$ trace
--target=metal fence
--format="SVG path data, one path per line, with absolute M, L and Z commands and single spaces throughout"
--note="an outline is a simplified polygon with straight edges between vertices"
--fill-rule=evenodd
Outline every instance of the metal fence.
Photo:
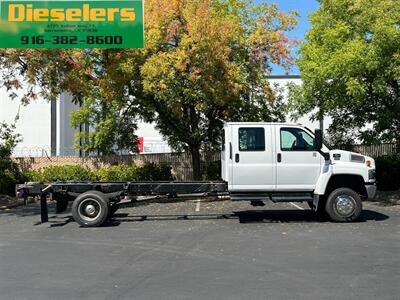
M 63 148 L 59 149 L 52 148 L 48 146 L 24 146 L 22 147 L 16 147 L 13 151 L 12 156 L 15 157 L 49 157 L 53 155 L 55 153 L 61 153 L 61 156 L 78 156 L 80 155 L 80 151 L 76 149 L 68 147 Z

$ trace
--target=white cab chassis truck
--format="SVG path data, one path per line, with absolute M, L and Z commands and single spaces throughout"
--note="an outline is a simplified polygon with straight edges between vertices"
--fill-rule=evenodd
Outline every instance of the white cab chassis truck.
M 56 213 L 65 211 L 69 201 L 73 201 L 72 214 L 74 220 L 82 226 L 89 227 L 99 226 L 111 219 L 115 211 L 122 208 L 142 205 L 160 196 L 175 197 L 181 201 L 189 200 L 192 194 L 201 195 L 228 193 L 233 201 L 245 200 L 256 206 L 263 206 L 265 201 L 280 202 L 307 202 L 311 209 L 320 214 L 327 215 L 334 221 L 340 222 L 355 221 L 362 211 L 362 199 L 373 198 L 376 191 L 375 178 L 375 163 L 372 158 L 355 153 L 339 150 L 330 150 L 323 144 L 321 131 L 316 129 L 314 133 L 307 128 L 299 124 L 273 123 L 228 123 L 224 124 L 221 160 L 223 181 L 164 182 L 64 182 L 56 180 L 50 183 L 29 183 L 16 186 L 17 197 L 26 199 L 30 196 L 40 196 L 42 224 L 48 221 L 47 196 L 56 202 Z M 132 197 L 130 202 L 121 201 L 127 196 Z M 137 196 L 153 196 L 149 198 L 138 200 Z
M 254 205 L 264 206 L 264 201 L 269 200 L 276 202 L 307 202 L 312 209 L 319 213 L 328 215 L 332 220 L 340 222 L 352 221 L 358 218 L 362 209 L 362 199 L 373 198 L 376 192 L 375 177 L 375 161 L 370 157 L 342 150 L 329 150 L 322 142 L 322 134 L 320 130 L 313 132 L 300 124 L 278 123 L 226 123 L 224 127 L 222 157 L 222 178 L 227 182 L 230 195 L 232 200 L 249 200 Z

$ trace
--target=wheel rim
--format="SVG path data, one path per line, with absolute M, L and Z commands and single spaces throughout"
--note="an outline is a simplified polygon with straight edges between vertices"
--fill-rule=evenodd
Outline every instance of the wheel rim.
M 79 204 L 78 209 L 79 214 L 82 219 L 86 221 L 93 221 L 97 219 L 100 215 L 102 210 L 100 203 L 97 200 L 90 198 L 84 200 Z
M 335 203 L 335 209 L 338 214 L 343 217 L 347 217 L 351 216 L 354 212 L 356 208 L 356 202 L 354 198 L 346 194 L 342 194 L 342 195 L 337 196 L 334 203 Z

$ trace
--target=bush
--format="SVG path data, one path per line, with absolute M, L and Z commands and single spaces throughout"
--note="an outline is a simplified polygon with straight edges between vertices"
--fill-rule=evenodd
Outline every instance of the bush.
M 206 162 L 204 166 L 203 174 L 202 178 L 204 179 L 202 180 L 221 180 L 221 161 L 212 161 L 210 162 Z
M 400 189 L 400 154 L 392 156 L 384 156 L 376 158 L 376 172 L 377 186 L 378 190 L 386 191 L 391 190 L 395 190 Z
M 86 167 L 69 165 L 63 166 L 53 166 L 34 171 L 30 171 L 25 174 L 28 181 L 45 182 L 51 182 L 57 179 L 63 181 L 105 181 L 110 182 L 133 181 L 150 181 L 173 180 L 171 169 L 168 165 L 163 164 L 145 163 L 147 164 L 136 166 L 118 165 L 100 169 L 98 170 L 92 170 Z
M 86 167 L 84 167 L 77 165 L 67 165 L 63 166 L 52 166 L 44 168 L 39 170 L 29 171 L 25 174 L 28 181 L 43 182 L 51 182 L 56 180 L 67 181 L 96 181 L 97 178 L 95 172 Z
M 126 181 L 134 181 L 136 177 L 136 167 L 132 166 L 122 165 L 116 165 L 110 167 L 104 168 L 97 170 L 96 174 L 99 181 L 107 181 L 111 182 Z
M 13 150 L 19 141 L 19 134 L 14 134 L 15 128 L 15 124 L 9 125 L 2 122 L 0 125 L 0 194 L 4 194 L 12 196 L 16 195 L 15 194 L 15 184 L 24 181 L 23 175 L 21 173 L 18 167 L 11 159 L 11 154 Z
M 136 181 L 169 181 L 174 180 L 173 175 L 172 177 L 171 167 L 168 165 L 164 163 L 159 164 L 151 163 L 147 163 L 136 168 Z
M 2 172 L 0 172 L 0 195 L 4 195 L 15 196 L 15 185 L 19 183 L 23 183 L 25 181 L 25 177 L 21 174 L 18 168 L 16 168 L 13 170 L 8 169 Z
M 130 166 L 122 165 L 112 166 L 107 168 L 101 169 L 97 171 L 97 176 L 100 181 L 168 181 L 173 180 L 172 172 L 171 171 L 171 167 L 165 164 L 146 163 L 139 166 Z

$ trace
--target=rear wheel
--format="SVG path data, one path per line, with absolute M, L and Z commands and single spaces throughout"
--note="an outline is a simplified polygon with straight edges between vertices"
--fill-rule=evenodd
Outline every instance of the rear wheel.
M 87 227 L 94 227 L 99 226 L 104 223 L 109 215 L 109 202 L 106 198 L 103 193 L 96 191 L 91 191 L 82 194 L 75 199 L 72 206 L 72 214 L 75 221 L 82 226 Z
M 338 188 L 332 192 L 328 197 L 325 206 L 325 211 L 333 221 L 340 222 L 348 222 L 356 220 L 360 216 L 362 208 L 362 202 L 360 197 L 354 190 L 347 188 Z

